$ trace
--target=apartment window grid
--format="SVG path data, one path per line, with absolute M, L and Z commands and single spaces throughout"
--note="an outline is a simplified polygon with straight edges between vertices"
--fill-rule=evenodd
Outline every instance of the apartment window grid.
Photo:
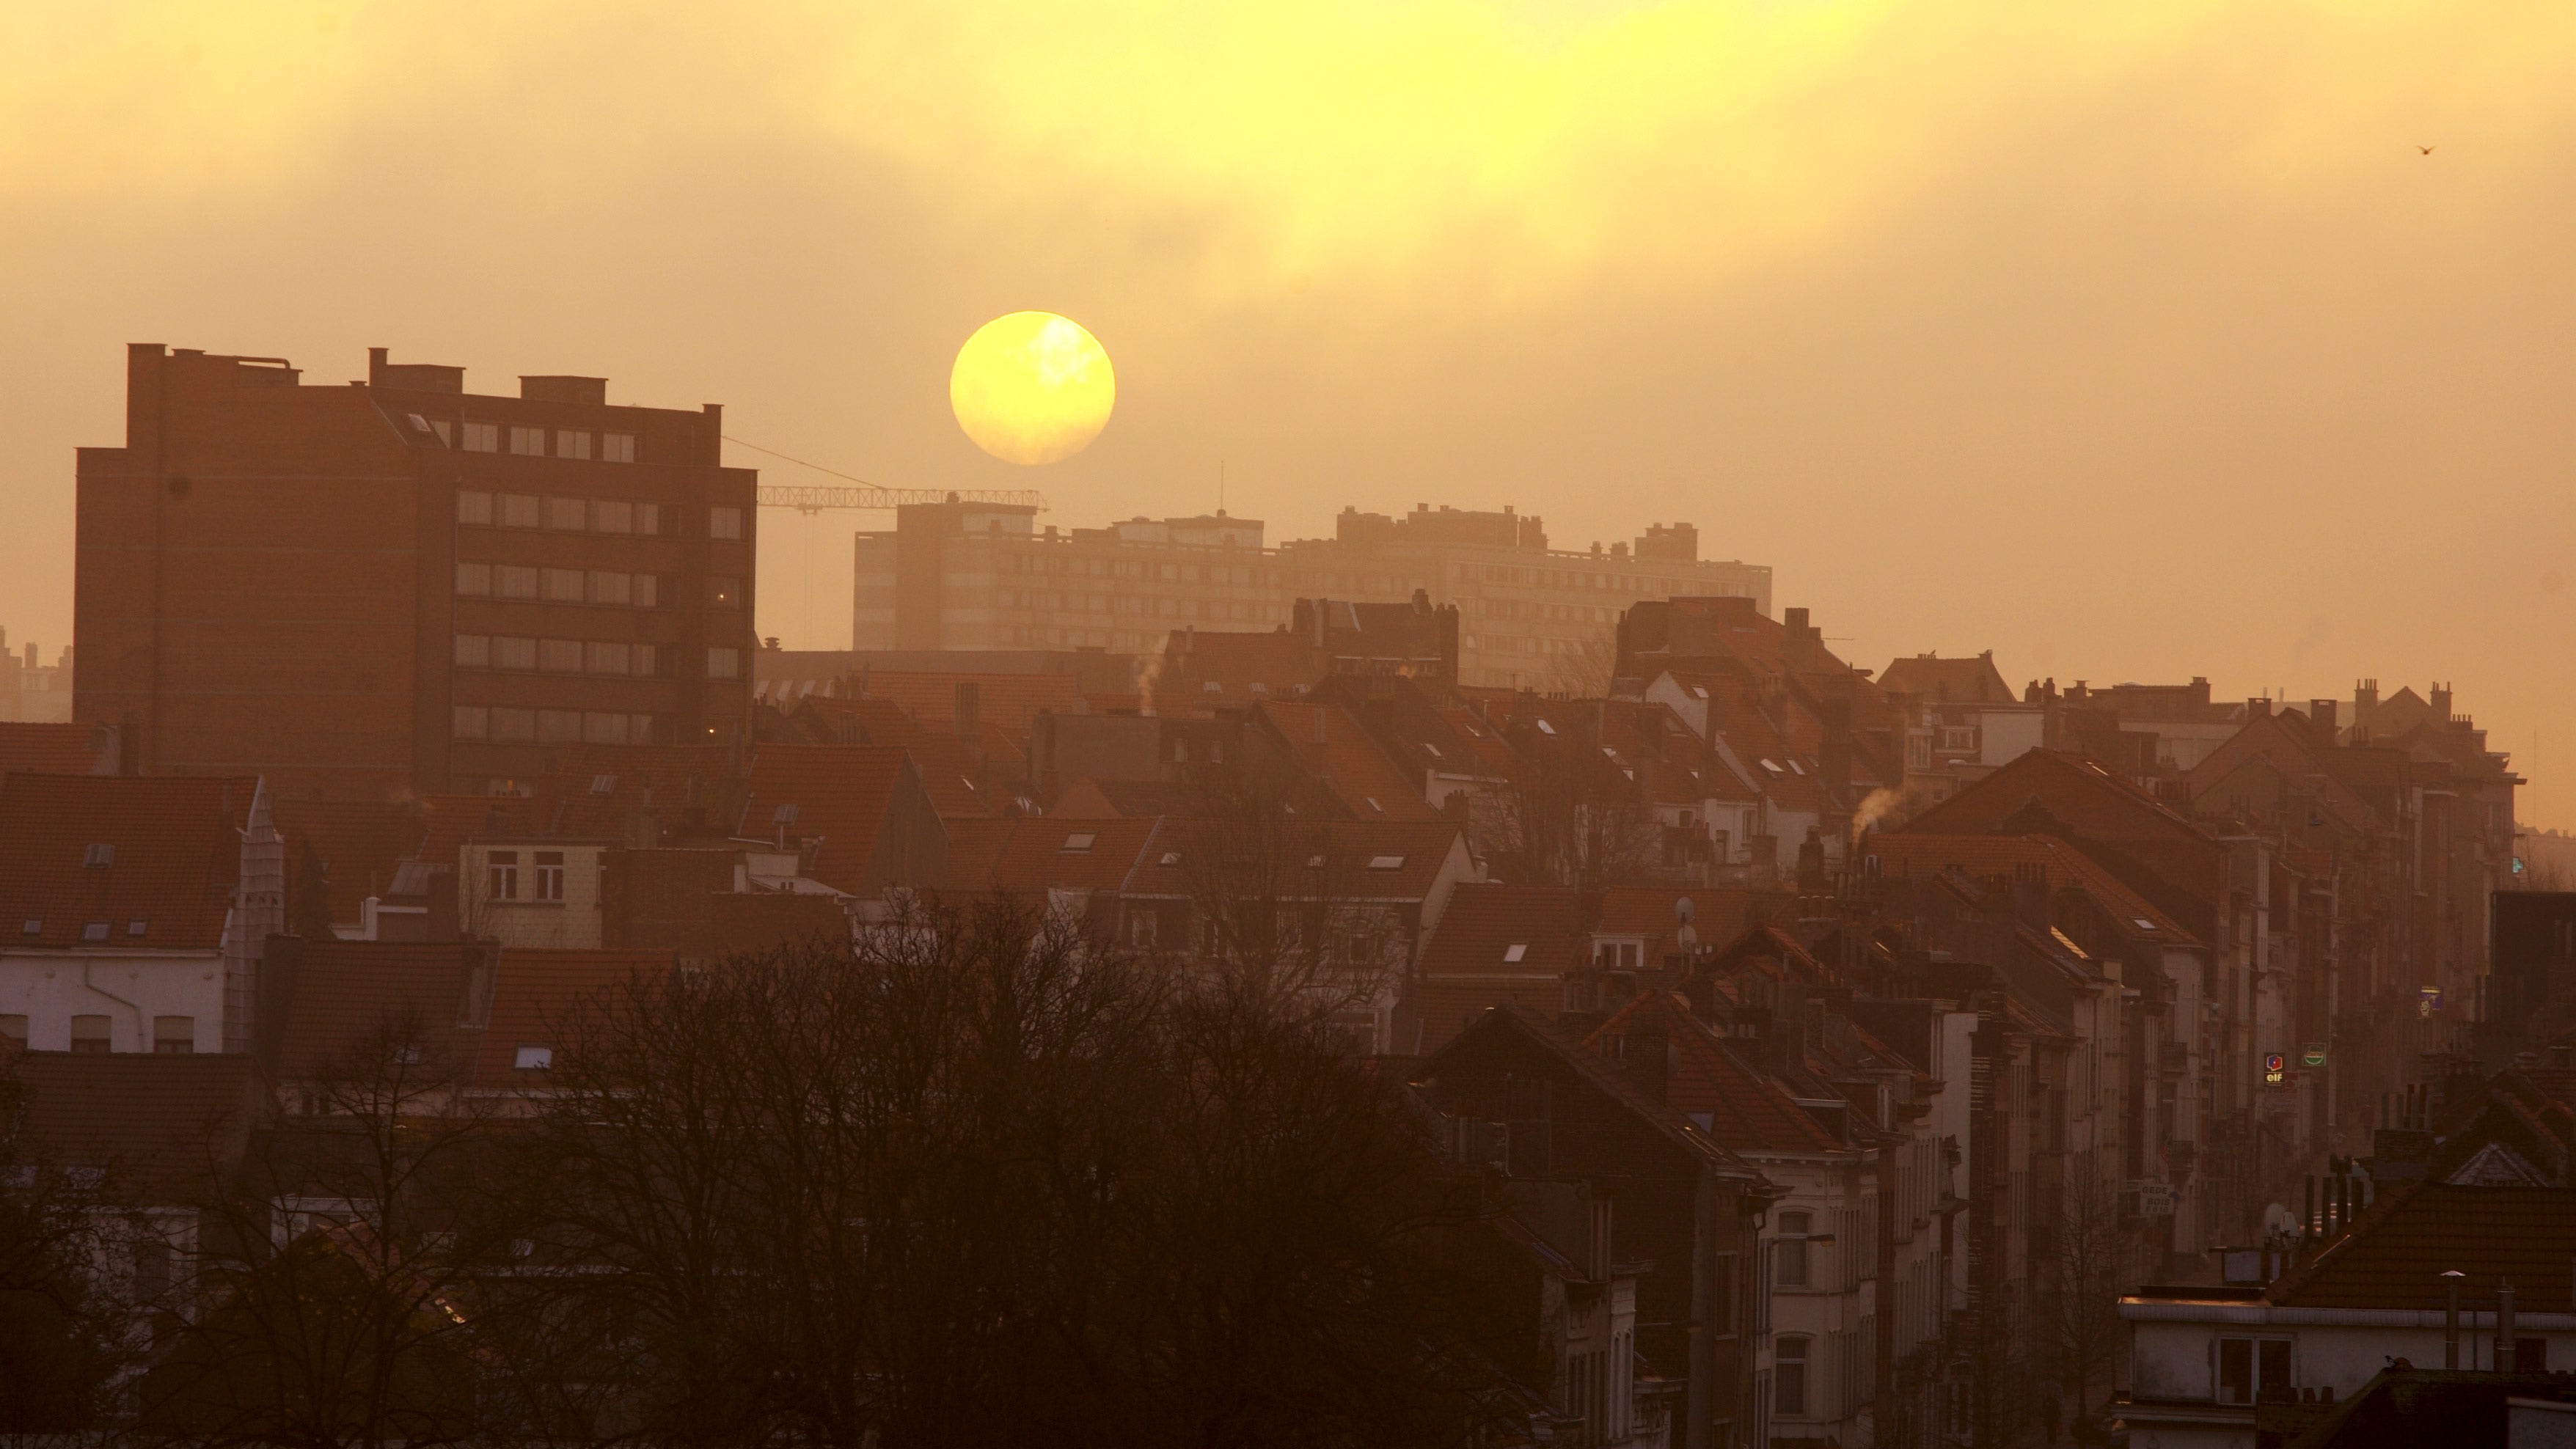
M 533 900 L 539 903 L 562 904 L 565 898 L 565 853 L 558 851 L 538 851 L 533 853 Z
M 518 851 L 487 851 L 486 894 L 488 900 L 503 902 L 516 901 L 519 897 L 520 879 L 519 856 Z
M 563 495 L 545 495 L 460 489 L 457 496 L 457 522 L 461 525 L 653 536 L 663 533 L 663 509 L 659 503 L 628 499 L 601 499 Z
M 601 744 L 654 744 L 668 739 L 672 730 L 668 718 L 651 714 L 602 711 L 548 711 L 506 706 L 459 705 L 452 708 L 451 739 L 482 743 L 533 743 L 543 739 Z
M 490 598 L 582 604 L 610 607 L 657 608 L 665 592 L 660 575 L 612 570 L 586 570 L 462 561 L 456 565 L 454 594 L 462 598 Z

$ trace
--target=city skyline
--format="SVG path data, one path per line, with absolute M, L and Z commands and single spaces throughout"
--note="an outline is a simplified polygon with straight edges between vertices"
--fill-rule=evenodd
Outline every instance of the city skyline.
M 2347 695 L 2355 679 L 2450 681 L 2527 776 L 2533 822 L 2576 827 L 2554 722 L 2576 712 L 2576 684 L 2531 663 L 2576 646 L 2559 373 L 2571 326 L 2569 27 L 2550 7 L 2163 7 L 2143 18 L 1992 4 L 1940 16 L 1900 7 L 1687 5 L 1249 11 L 1179 25 L 1141 7 L 1068 18 L 1001 9 L 616 21 L 545 5 L 417 12 L 278 4 L 259 26 L 168 7 L 16 9 L 7 287 L 11 537 L 0 545 L 0 616 L 16 639 L 69 639 L 73 447 L 114 440 L 126 342 L 291 356 L 319 377 L 359 376 L 366 346 L 467 367 L 478 388 L 524 371 L 607 375 L 613 397 L 665 407 L 724 401 L 736 437 L 900 487 L 1041 486 L 1070 527 L 1226 504 L 1288 538 L 1326 535 L 1339 507 L 1518 506 L 1579 546 L 1664 517 L 1696 520 L 1709 553 L 1772 565 L 1781 602 L 1817 606 L 1860 660 L 1993 649 L 2011 682 L 2212 679 L 2221 694 Z M 947 367 L 973 328 L 1016 306 L 1057 309 L 1095 331 L 1120 365 L 1120 415 L 1084 455 L 1032 471 L 980 455 L 948 414 Z M 845 639 L 851 516 L 774 515 L 759 630 L 813 648 Z M 770 482 L 829 480 L 732 448 Z

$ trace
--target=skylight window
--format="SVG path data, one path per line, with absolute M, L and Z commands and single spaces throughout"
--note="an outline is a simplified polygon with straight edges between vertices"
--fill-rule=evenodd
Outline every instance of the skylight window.
M 147 934 L 148 928 L 147 918 L 129 918 L 126 928 L 126 936 L 138 938 Z
M 1788 763 L 1790 772 L 1803 776 L 1805 772 L 1796 758 L 1792 757 Z
M 84 923 L 82 938 L 85 943 L 102 943 L 110 939 L 111 923 L 103 920 Z
M 1325 864 L 1325 856 L 1321 854 L 1316 854 L 1309 857 L 1307 861 L 1307 867 L 1311 869 L 1321 869 Z
M 1162 853 L 1160 860 L 1160 866 L 1170 868 L 1180 866 L 1182 857 L 1180 853 L 1176 851 Z
M 617 783 L 617 776 L 610 774 L 595 775 L 590 785 L 590 793 L 597 795 L 606 795 L 614 793 Z
M 2151 919 L 2132 917 L 2132 924 L 2140 930 L 2151 931 L 2158 929 Z
M 1505 963 L 1520 963 L 1524 961 L 1528 947 L 1526 943 L 1511 943 L 1505 950 L 1503 957 Z
M 1372 810 L 1382 814 L 1386 813 L 1385 809 L 1375 797 L 1364 797 L 1364 801 Z
M 1766 771 L 1776 776 L 1786 774 L 1781 765 L 1766 757 L 1760 759 L 1759 763 Z
M 1710 697 L 1705 687 L 1693 685 L 1688 688 L 1689 696 L 1701 700 L 1706 700 Z
M 1406 857 L 1402 855 L 1381 855 L 1370 858 L 1369 868 L 1373 870 L 1386 871 L 1400 870 L 1404 865 Z
M 116 855 L 116 846 L 111 843 L 92 843 L 85 847 L 84 866 L 88 868 L 105 868 L 114 866 Z
M 1066 837 L 1060 851 L 1067 853 L 1081 853 L 1091 851 L 1096 841 L 1096 832 L 1074 832 Z
M 41 918 L 26 918 L 22 924 L 22 935 L 30 937 L 40 935 L 43 929 L 43 922 Z
M 1536 721 L 1536 727 L 1542 734 L 1553 736 L 1557 733 L 1548 721 L 1542 718 Z
M 546 1045 L 520 1045 L 515 1049 L 513 1066 L 516 1070 L 550 1070 L 553 1055 L 552 1048 Z
M 1426 741 L 1422 743 L 1422 748 L 1426 754 L 1435 759 L 1443 758 L 1442 753 L 1436 745 Z

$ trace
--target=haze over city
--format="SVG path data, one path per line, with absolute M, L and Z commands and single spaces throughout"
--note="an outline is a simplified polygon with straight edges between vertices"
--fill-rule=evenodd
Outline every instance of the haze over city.
M 2576 1438 L 2576 587 L 2576 7 L 2563 0 L 1227 0 L 751 0 L 683 6 L 580 0 L 20 0 L 0 7 L 0 1440 L 121 1449 L 2381 1449 L 2544 1449 Z
M 1273 540 L 1324 534 L 1344 504 L 1398 513 L 1421 501 L 1540 514 L 1560 548 L 1688 517 L 1711 555 L 1770 563 L 1782 602 L 1812 605 L 1847 658 L 1992 648 L 2010 682 L 2210 677 L 2220 694 L 2348 695 L 2354 678 L 2450 683 L 2527 776 L 2525 819 L 2576 825 L 2557 751 L 2576 686 L 2544 663 L 2576 647 L 2565 359 L 2576 340 L 2574 19 L 2556 4 L 2160 5 L 2144 12 L 2022 4 L 1323 5 L 1273 8 L 906 6 L 631 13 L 583 5 L 36 5 L 9 7 L 0 175 L 10 528 L 0 543 L 0 615 L 19 640 L 69 637 L 72 446 L 116 441 L 126 341 L 289 356 L 318 380 L 361 375 L 364 346 L 467 367 L 475 391 L 528 371 L 604 374 L 621 402 L 726 402 L 732 435 L 896 487 L 1038 486 L 1066 526 L 1216 507 L 1267 520 Z M 1019 307 L 1064 312 L 1097 333 L 1120 370 L 1118 417 L 1080 457 L 1029 472 L 978 453 L 945 406 L 948 363 L 976 325 Z M 846 646 L 850 515 L 766 516 L 759 630 L 800 648 Z M 832 481 L 737 448 L 768 482 Z

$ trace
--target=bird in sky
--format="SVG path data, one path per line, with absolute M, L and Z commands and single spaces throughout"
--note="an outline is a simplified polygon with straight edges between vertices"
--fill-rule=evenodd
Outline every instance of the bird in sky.
M 2435 150 L 2435 146 L 2429 145 L 2418 145 L 2419 154 L 2429 155 Z

